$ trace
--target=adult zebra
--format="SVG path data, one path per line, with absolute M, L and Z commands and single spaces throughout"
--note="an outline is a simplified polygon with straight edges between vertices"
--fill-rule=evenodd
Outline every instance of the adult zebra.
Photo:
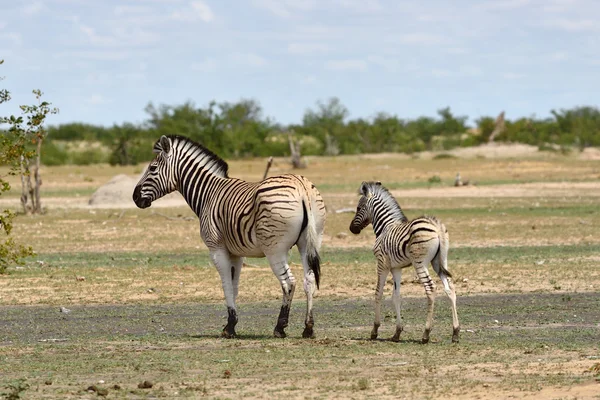
M 376 238 L 373 251 L 377 261 L 377 271 L 378 279 L 376 288 L 375 319 L 370 339 L 376 339 L 381 321 L 380 312 L 383 290 L 387 277 L 391 271 L 394 283 L 393 302 L 396 313 L 396 331 L 391 340 L 398 341 L 403 329 L 400 312 L 401 269 L 413 265 L 420 281 L 424 285 L 428 301 L 428 313 L 422 342 L 427 344 L 432 326 L 435 295 L 435 285 L 428 272 L 429 262 L 442 281 L 445 292 L 451 300 L 453 323 L 452 342 L 458 342 L 460 329 L 456 308 L 456 296 L 450 273 L 447 268 L 447 256 L 449 244 L 448 234 L 445 226 L 435 217 L 425 216 L 409 221 L 404 215 L 398 203 L 387 189 L 378 182 L 362 182 L 359 192 L 361 196 L 358 202 L 357 210 L 349 228 L 352 233 L 358 234 L 372 222 Z
M 234 337 L 238 319 L 236 305 L 240 274 L 244 257 L 267 257 L 273 272 L 279 280 L 283 291 L 283 301 L 274 333 L 275 337 L 284 337 L 296 282 L 288 264 L 288 250 L 295 245 L 299 248 L 304 272 L 304 287 L 307 297 L 307 307 L 303 337 L 314 337 L 313 326 L 312 298 L 319 285 L 320 275 L 320 260 L 318 252 L 321 244 L 325 217 L 325 206 L 321 195 L 312 183 L 302 176 L 289 174 L 267 178 L 261 182 L 253 183 L 228 177 L 228 164 L 205 147 L 185 137 L 175 135 L 163 136 L 155 143 L 153 150 L 156 155 L 149 165 L 133 192 L 133 199 L 138 208 L 147 208 L 155 200 L 171 192 L 178 190 L 199 218 L 201 236 L 220 275 L 228 311 L 228 321 L 221 334 L 226 337 Z

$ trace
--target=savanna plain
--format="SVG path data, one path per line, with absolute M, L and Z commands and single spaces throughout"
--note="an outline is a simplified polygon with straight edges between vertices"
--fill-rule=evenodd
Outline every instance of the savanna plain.
M 275 339 L 272 334 L 281 303 L 280 285 L 264 259 L 246 259 L 240 282 L 238 339 L 220 338 L 227 314 L 217 273 L 200 238 L 197 218 L 185 204 L 176 202 L 139 211 L 130 200 L 102 206 L 87 205 L 94 192 L 116 175 L 139 176 L 144 167 L 76 166 L 42 168 L 42 201 L 46 211 L 42 216 L 17 215 L 12 234 L 17 242 L 31 244 L 37 254 L 0 275 L 0 398 L 195 398 L 228 399 L 246 398 L 313 399 L 347 398 L 468 399 L 522 398 L 531 399 L 600 399 L 600 157 L 540 152 L 517 154 L 508 147 L 505 152 L 406 156 L 394 154 L 308 158 L 308 167 L 300 171 L 318 186 L 328 207 L 323 246 L 321 287 L 314 302 L 316 339 L 302 339 L 305 298 L 301 284 L 296 292 L 286 339 Z M 369 340 L 374 315 L 375 261 L 370 249 L 375 239 L 370 227 L 355 237 L 348 230 L 362 180 L 379 180 L 392 191 L 409 219 L 425 214 L 438 216 L 448 227 L 450 238 L 449 268 L 457 288 L 461 336 L 459 344 L 451 344 L 452 322 L 449 302 L 436 275 L 437 297 L 432 342 L 420 345 L 426 314 L 426 298 L 411 269 L 404 269 L 401 292 L 404 330 L 399 343 L 390 342 L 395 327 L 390 281 L 386 286 L 380 340 Z M 255 181 L 262 177 L 266 159 L 230 161 L 230 176 Z M 0 199 L 0 206 L 18 210 L 19 182 L 14 180 L 14 190 Z M 294 172 L 286 159 L 277 159 L 268 174 Z M 296 248 L 290 252 L 293 271 L 301 283 L 302 269 Z M 458 171 L 469 186 L 453 187 L 454 177 Z

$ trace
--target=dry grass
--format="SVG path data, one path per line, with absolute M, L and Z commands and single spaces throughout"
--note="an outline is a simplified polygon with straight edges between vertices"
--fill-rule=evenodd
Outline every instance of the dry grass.
M 166 383 L 152 396 L 235 398 L 266 398 L 277 395 L 291 398 L 368 397 L 431 397 L 480 398 L 536 396 L 594 398 L 594 376 L 588 373 L 598 353 L 597 341 L 585 341 L 578 330 L 568 334 L 545 325 L 545 317 L 534 321 L 539 336 L 528 336 L 521 325 L 528 315 L 521 308 L 459 309 L 467 322 L 487 332 L 484 343 L 464 331 L 461 346 L 440 345 L 425 347 L 409 342 L 398 344 L 352 340 L 356 337 L 368 337 L 372 316 L 371 299 L 375 285 L 374 260 L 370 251 L 374 238 L 370 228 L 357 237 L 347 232 L 352 213 L 335 213 L 339 209 L 356 207 L 356 190 L 362 180 L 379 180 L 392 189 L 409 218 L 426 213 L 440 216 L 451 233 L 450 267 L 464 302 L 473 296 L 514 293 L 557 294 L 568 302 L 572 293 L 597 294 L 600 290 L 600 238 L 597 234 L 600 167 L 597 161 L 543 154 L 527 158 L 417 159 L 394 155 L 309 158 L 309 167 L 302 171 L 322 192 L 329 210 L 323 249 L 323 283 L 315 302 L 318 309 L 340 301 L 353 304 L 324 323 L 330 329 L 314 342 L 295 340 L 275 341 L 267 337 L 227 342 L 212 337 L 160 336 L 160 332 L 147 333 L 149 342 L 109 334 L 77 339 L 63 347 L 15 341 L 8 344 L 0 335 L 0 361 L 8 361 L 12 372 L 1 383 L 20 377 L 22 371 L 36 371 L 29 377 L 39 385 L 52 369 L 54 385 L 27 392 L 33 398 L 46 396 L 82 397 L 81 382 L 94 383 L 105 375 L 130 382 L 143 370 Z M 117 205 L 114 209 L 92 209 L 85 204 L 93 191 L 117 174 L 139 175 L 142 167 L 46 167 L 42 172 L 47 213 L 40 216 L 17 216 L 13 233 L 17 241 L 32 244 L 38 255 L 22 267 L 12 267 L 0 280 L 0 325 L 13 314 L 37 309 L 23 305 L 84 307 L 93 305 L 152 306 L 194 304 L 213 313 L 206 318 L 216 336 L 224 313 L 220 280 L 199 237 L 198 224 L 188 207 L 140 210 Z M 248 309 L 270 314 L 264 320 L 258 317 L 256 332 L 270 333 L 280 297 L 280 288 L 264 259 L 250 259 L 242 272 L 239 303 Z M 230 175 L 250 180 L 259 180 L 266 160 L 230 161 Z M 525 338 L 522 344 L 506 331 L 494 331 L 493 317 L 485 311 L 521 316 L 514 328 Z M 409 303 L 424 305 L 423 287 L 413 283 L 413 271 L 405 270 L 402 292 Z M 408 337 L 417 338 L 425 315 L 412 311 L 407 316 L 411 329 Z M 476 187 L 455 188 L 451 186 L 457 171 L 466 179 L 478 182 Z M 270 174 L 293 172 L 284 159 L 278 159 Z M 18 207 L 18 192 L 0 199 L 0 205 Z M 114 354 L 114 359 L 101 364 L 96 357 L 99 352 Z M 301 269 L 294 249 L 291 267 L 299 277 Z M 120 395 L 142 399 L 144 391 L 134 390 Z M 558 322 L 563 325 L 574 311 L 564 309 Z M 393 315 L 386 311 L 386 332 L 391 330 Z M 585 335 L 598 334 L 586 321 Z M 431 176 L 440 176 L 441 184 L 428 184 Z M 553 347 L 555 332 L 566 337 Z M 63 365 L 83 371 L 79 375 L 68 372 Z M 297 306 L 303 302 L 303 292 L 297 291 Z M 224 380 L 223 373 L 232 368 L 233 376 Z M 551 316 L 557 311 L 549 308 L 540 314 Z M 355 329 L 349 336 L 343 333 L 350 326 Z

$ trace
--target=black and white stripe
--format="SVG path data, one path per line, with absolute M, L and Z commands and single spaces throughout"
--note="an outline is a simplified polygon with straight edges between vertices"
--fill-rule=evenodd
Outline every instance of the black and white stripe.
M 435 285 L 427 271 L 430 263 L 442 281 L 446 293 L 451 300 L 453 319 L 453 329 L 452 342 L 458 342 L 460 329 L 456 308 L 456 296 L 450 273 L 447 268 L 447 256 L 449 245 L 448 233 L 445 226 L 437 218 L 430 216 L 423 216 L 410 221 L 406 218 L 397 202 L 388 190 L 378 182 L 362 182 L 359 192 L 360 197 L 355 215 L 350 225 L 350 231 L 357 235 L 367 226 L 372 223 L 376 238 L 373 251 L 377 261 L 377 270 L 378 278 L 376 292 L 375 320 L 371 338 L 376 339 L 381 321 L 380 310 L 383 290 L 387 277 L 391 271 L 394 282 L 393 301 L 396 313 L 396 331 L 391 340 L 398 341 L 403 328 L 400 315 L 400 294 L 401 270 L 411 265 L 415 268 L 418 278 L 424 286 L 428 300 L 428 313 L 422 341 L 428 343 L 433 321 L 433 313 L 435 297 Z
M 133 198 L 139 208 L 149 207 L 153 201 L 175 190 L 179 191 L 200 219 L 200 233 L 210 252 L 212 260 L 220 274 L 229 314 L 228 322 L 223 331 L 225 337 L 234 337 L 237 318 L 235 301 L 238 293 L 239 279 L 244 257 L 267 257 L 273 271 L 280 281 L 283 292 L 283 302 L 274 334 L 284 338 L 296 282 L 288 264 L 288 250 L 296 244 L 300 252 L 304 269 L 304 287 L 308 302 L 303 337 L 313 337 L 312 297 L 318 287 L 320 279 L 320 261 L 318 252 L 321 244 L 325 219 L 325 207 L 322 197 L 314 185 L 302 176 L 290 174 L 271 177 L 259 182 L 249 182 L 229 177 L 227 163 L 205 147 L 185 137 L 172 135 L 161 137 L 154 146 L 155 158 L 148 167 L 134 191 Z

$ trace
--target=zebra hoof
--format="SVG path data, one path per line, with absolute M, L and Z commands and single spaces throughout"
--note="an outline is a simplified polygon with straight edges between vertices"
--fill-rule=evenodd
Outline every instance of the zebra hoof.
M 303 338 L 315 339 L 315 335 L 312 327 L 306 327 L 303 332 L 302 335 Z
M 458 327 L 453 330 L 452 341 L 452 343 L 458 343 L 459 341 L 459 337 L 460 327 L 459 329 Z
M 275 328 L 274 333 L 274 337 L 279 338 L 285 338 L 287 336 L 284 330 L 283 329 L 277 330 L 279 329 Z
M 378 334 L 376 333 L 371 333 L 370 339 L 372 340 L 376 340 L 378 336 Z
M 429 337 L 423 337 L 421 341 L 421 344 L 428 344 L 429 342 Z
M 234 330 L 230 331 L 229 331 L 226 329 L 224 329 L 221 334 L 222 337 L 228 339 L 232 339 L 236 337 L 236 333 Z
M 393 335 L 391 339 L 389 339 L 393 342 L 397 342 L 396 343 L 400 341 L 400 339 L 399 335 L 395 335 L 397 334 Z

